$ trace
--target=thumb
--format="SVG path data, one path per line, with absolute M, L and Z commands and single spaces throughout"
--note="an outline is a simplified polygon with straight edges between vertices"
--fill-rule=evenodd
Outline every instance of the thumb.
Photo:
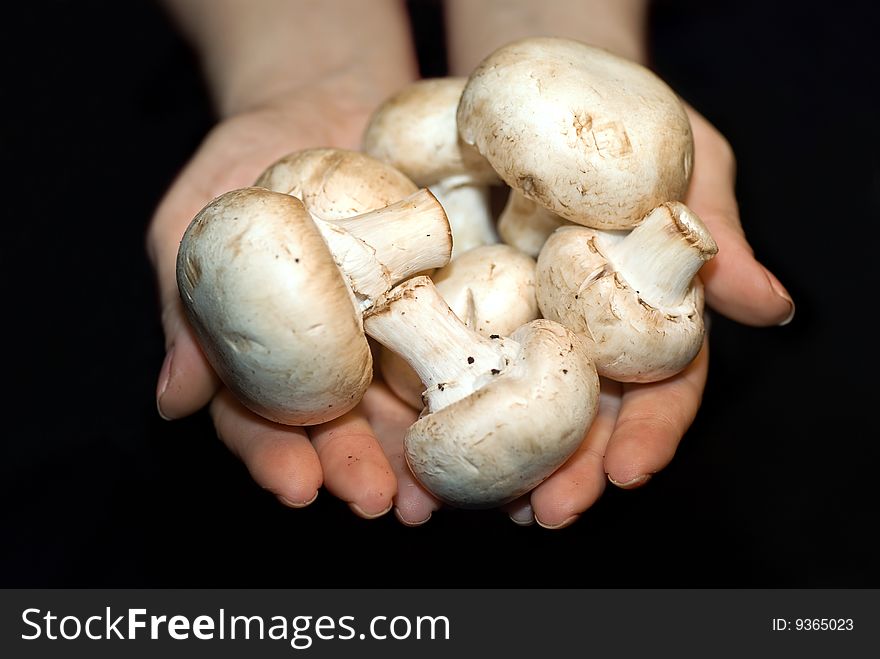
M 694 134 L 695 150 L 694 170 L 685 203 L 706 223 L 719 248 L 717 255 L 702 268 L 700 275 L 704 283 L 707 304 L 721 314 L 744 324 L 756 326 L 782 325 L 790 322 L 794 315 L 795 307 L 790 295 L 776 277 L 756 259 L 742 228 L 734 192 L 735 174 L 735 160 L 729 143 L 705 118 L 688 108 Z
M 199 201 L 183 191 L 189 189 L 185 182 L 186 174 L 178 181 L 159 205 L 147 235 L 147 251 L 156 273 L 165 343 L 166 355 L 158 377 L 156 395 L 159 414 L 167 420 L 180 418 L 193 413 L 207 404 L 220 386 L 219 380 L 202 352 L 192 328 L 187 320 L 176 282 L 176 259 L 181 238 L 189 222 L 201 208 Z

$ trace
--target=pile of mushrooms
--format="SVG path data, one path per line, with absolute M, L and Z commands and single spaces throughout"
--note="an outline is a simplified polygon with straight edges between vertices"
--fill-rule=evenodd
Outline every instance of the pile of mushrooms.
M 555 37 L 514 41 L 491 54 L 466 78 L 423 79 L 400 91 L 376 110 L 364 134 L 362 152 L 310 148 L 269 165 L 253 185 L 215 198 L 193 219 L 180 244 L 177 273 L 183 303 L 207 357 L 226 385 L 253 412 L 283 424 L 313 425 L 339 417 L 358 403 L 375 374 L 368 338 L 380 343 L 377 371 L 399 398 L 422 413 L 405 435 L 405 457 L 415 477 L 435 496 L 456 507 L 481 508 L 500 506 L 530 491 L 557 470 L 580 445 L 596 414 L 601 376 L 623 382 L 653 382 L 677 374 L 693 360 L 703 341 L 703 297 L 698 270 L 718 249 L 701 219 L 681 203 L 691 175 L 694 142 L 686 113 L 677 96 L 648 69 L 585 44 Z M 509 191 L 507 204 L 496 218 L 489 203 L 491 186 Z

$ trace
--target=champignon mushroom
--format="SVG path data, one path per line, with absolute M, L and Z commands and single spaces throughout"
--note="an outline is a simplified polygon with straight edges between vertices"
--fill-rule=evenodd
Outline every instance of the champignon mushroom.
M 464 89 L 457 112 L 457 123 L 462 140 L 475 146 L 508 185 L 545 208 L 572 222 L 601 229 L 629 229 L 658 204 L 683 198 L 690 177 L 693 157 L 693 141 L 690 125 L 682 103 L 665 83 L 645 67 L 574 40 L 543 37 L 519 40 L 494 51 L 472 72 Z
M 335 148 L 311 148 L 289 153 L 271 165 L 260 176 L 253 185 L 294 196 L 302 200 L 308 211 L 314 216 L 324 220 L 340 220 L 388 206 L 416 192 L 419 186 L 403 173 L 391 165 L 360 152 Z
M 291 153 L 276 161 L 261 174 L 254 185 L 298 197 L 313 218 L 324 222 L 319 222 L 324 238 L 336 254 L 345 253 L 349 263 L 347 269 L 353 290 L 363 300 L 373 300 L 388 291 L 392 285 L 417 272 L 408 270 L 393 273 L 393 283 L 387 275 L 391 273 L 372 267 L 374 250 L 404 265 L 409 257 L 404 250 L 423 239 L 427 249 L 432 245 L 444 250 L 449 237 L 448 221 L 441 236 L 423 231 L 423 225 L 408 223 L 405 215 L 399 217 L 394 230 L 386 230 L 384 213 L 365 215 L 368 211 L 379 210 L 415 193 L 419 187 L 396 168 L 364 153 L 335 148 L 310 148 Z M 359 266 L 353 261 L 358 256 L 366 262 Z
M 537 266 L 537 297 L 542 314 L 570 328 L 582 339 L 594 358 L 599 374 L 622 382 L 649 382 L 664 379 L 682 370 L 696 355 L 703 341 L 703 290 L 697 272 L 717 251 L 716 244 L 701 220 L 681 202 L 668 202 L 655 209 L 631 232 L 610 232 L 577 226 L 562 227 L 552 234 L 539 255 Z
M 453 258 L 476 246 L 499 242 L 490 208 L 488 185 L 500 183 L 500 179 L 485 159 L 472 147 L 461 142 L 456 125 L 456 111 L 466 77 L 443 77 L 416 81 L 386 100 L 373 114 L 363 137 L 363 150 L 368 154 L 392 165 L 411 178 L 417 185 L 429 187 L 446 210 L 453 233 Z
M 575 334 L 553 321 L 539 319 L 522 326 L 508 338 L 495 335 L 488 338 L 466 327 L 445 303 L 428 277 L 419 275 L 392 290 L 383 302 L 364 317 L 367 334 L 399 354 L 416 370 L 425 385 L 426 406 L 418 420 L 408 430 L 404 439 L 406 460 L 415 476 L 433 495 L 454 506 L 472 508 L 496 507 L 536 487 L 566 461 L 582 440 L 597 411 L 599 381 L 589 355 Z
M 477 246 L 455 258 L 431 276 L 438 292 L 456 315 L 469 328 L 486 337 L 509 335 L 520 326 L 540 317 L 535 292 L 535 261 L 515 248 L 502 244 Z M 382 376 L 389 388 L 401 399 L 415 409 L 421 409 L 423 405 L 422 395 L 424 387 L 418 374 L 396 353 L 383 346 L 380 350 L 379 363 Z
M 516 190 L 511 190 L 506 204 L 499 217 L 498 224 L 498 232 L 503 242 L 516 248 L 531 257 L 536 258 L 547 239 L 557 228 L 571 223 L 553 212 L 528 199 Z
M 350 410 L 359 401 L 372 377 L 372 357 L 363 331 L 361 313 L 398 282 L 421 270 L 444 265 L 450 257 L 451 241 L 444 212 L 432 194 L 425 189 L 387 207 L 353 218 L 332 222 L 312 218 L 299 198 L 254 187 L 230 191 L 213 200 L 195 217 L 185 233 L 178 252 L 177 279 L 184 306 L 206 356 L 223 381 L 246 406 L 261 416 L 283 424 L 310 425 L 328 421 Z

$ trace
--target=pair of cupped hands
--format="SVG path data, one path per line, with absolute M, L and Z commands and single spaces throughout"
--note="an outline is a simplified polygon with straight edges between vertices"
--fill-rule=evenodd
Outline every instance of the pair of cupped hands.
M 157 406 L 163 419 L 179 419 L 208 406 L 219 438 L 244 462 L 254 480 L 288 506 L 299 509 L 313 502 L 322 486 L 362 518 L 376 518 L 392 511 L 403 524 L 414 526 L 425 523 L 443 504 L 421 487 L 409 471 L 403 453 L 403 437 L 419 413 L 396 398 L 377 375 L 360 404 L 341 418 L 313 427 L 292 427 L 273 423 L 250 412 L 223 386 L 203 354 L 186 319 L 177 288 L 175 266 L 180 239 L 192 219 L 211 199 L 230 190 L 252 185 L 260 173 L 279 158 L 298 149 L 332 146 L 356 150 L 373 107 L 359 107 L 323 89 L 297 89 L 261 103 L 218 123 L 177 178 L 158 207 L 147 234 L 147 249 L 157 275 L 166 350 L 157 385 Z M 557 528 L 568 526 L 600 498 L 608 482 L 625 489 L 639 487 L 669 463 L 698 410 L 706 382 L 709 356 L 708 341 L 685 371 L 663 381 L 647 384 L 624 384 L 602 379 L 599 412 L 577 451 L 561 468 L 527 495 L 503 507 L 515 523 Z M 718 254 L 700 270 L 709 308 L 733 320 L 752 326 L 780 325 L 792 320 L 794 304 L 780 281 L 756 260 L 742 230 L 734 192 L 735 160 L 729 143 L 706 119 L 688 107 L 695 143 L 695 164 L 685 203 L 707 224 L 719 248 Z

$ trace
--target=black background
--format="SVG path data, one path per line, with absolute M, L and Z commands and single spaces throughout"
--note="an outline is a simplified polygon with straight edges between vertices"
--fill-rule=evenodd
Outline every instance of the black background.
M 876 335 L 876 224 L 880 216 L 877 14 L 867 3 L 694 2 L 659 2 L 652 15 L 653 66 L 729 138 L 739 158 L 738 192 L 744 225 L 758 257 L 787 285 L 797 304 L 797 317 L 788 327 L 757 330 L 714 317 L 710 377 L 702 408 L 672 464 L 639 492 L 608 491 L 573 527 L 559 532 L 517 527 L 499 512 L 441 511 L 424 528 L 406 529 L 392 517 L 362 521 L 324 491 L 307 510 L 287 510 L 259 488 L 217 439 L 206 413 L 168 424 L 156 414 L 153 388 L 164 353 L 154 285 L 144 250 L 144 231 L 156 202 L 213 122 L 197 63 L 162 12 L 152 2 L 32 2 L 6 5 L 2 22 L 2 223 L 3 381 L 0 586 L 519 587 L 878 587 L 880 581 L 874 537 L 877 524 Z M 412 2 L 424 75 L 444 74 L 438 2 Z

